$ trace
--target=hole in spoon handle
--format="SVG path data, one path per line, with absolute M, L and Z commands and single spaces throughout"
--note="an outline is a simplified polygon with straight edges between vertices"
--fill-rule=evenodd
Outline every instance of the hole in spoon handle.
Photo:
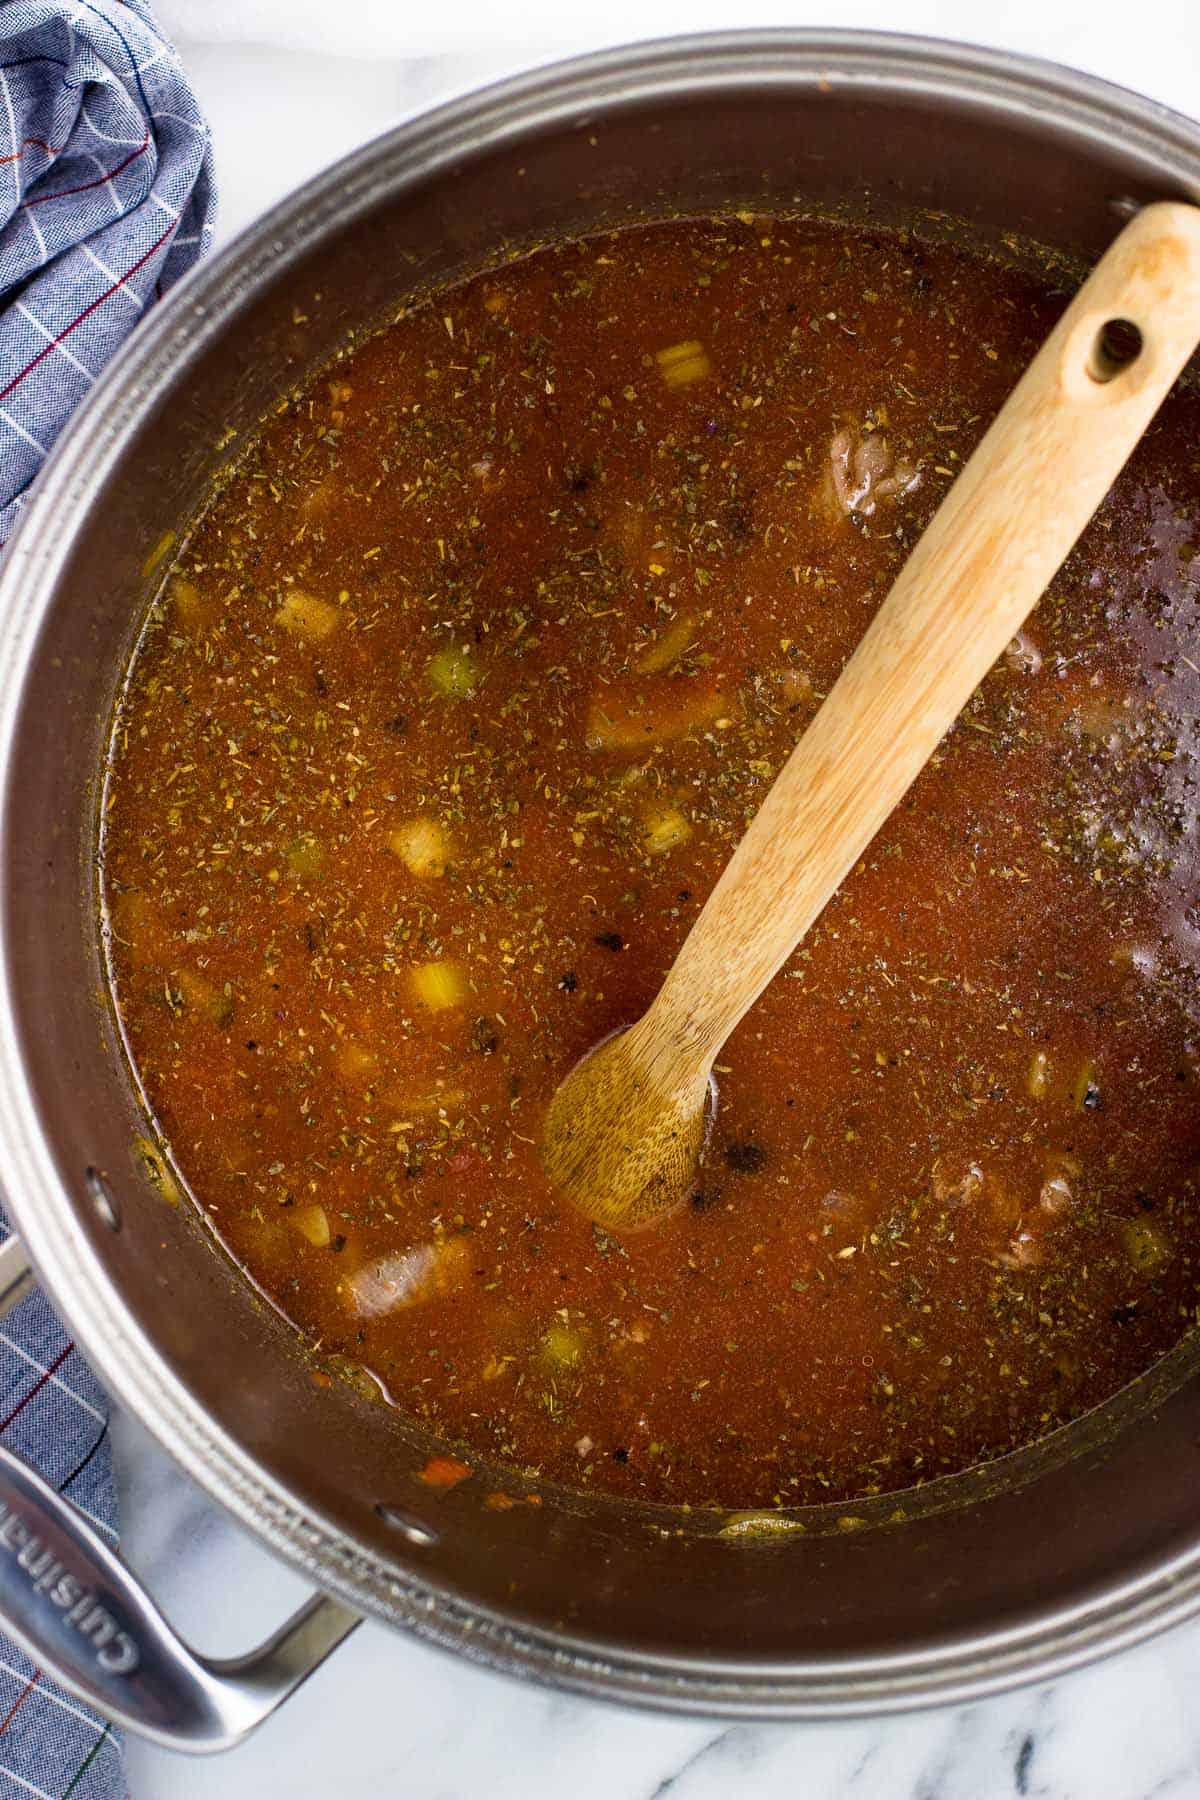
M 1126 317 L 1113 317 L 1104 321 L 1096 330 L 1086 364 L 1087 375 L 1097 384 L 1106 384 L 1128 371 L 1142 354 L 1145 342 L 1142 330 L 1136 322 Z

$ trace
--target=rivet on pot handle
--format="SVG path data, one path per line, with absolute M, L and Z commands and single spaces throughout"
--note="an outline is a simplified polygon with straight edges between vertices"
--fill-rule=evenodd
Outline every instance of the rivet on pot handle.
M 170 1748 L 207 1753 L 233 1746 L 287 1698 L 361 1620 L 359 1615 L 329 1596 L 314 1596 L 262 1645 L 242 1657 L 209 1660 L 188 1648 L 171 1628 L 136 1579 L 76 1509 L 10 1451 L 0 1446 L 0 1625 L 59 1683 L 109 1718 Z M 0 1317 L 28 1288 L 27 1263 L 15 1237 L 0 1245 Z

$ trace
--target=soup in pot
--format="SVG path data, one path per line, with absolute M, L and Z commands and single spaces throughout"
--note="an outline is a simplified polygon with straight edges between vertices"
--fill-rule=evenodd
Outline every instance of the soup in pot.
M 1065 303 L 1067 282 L 912 235 L 742 215 L 652 226 L 553 247 L 412 305 L 277 411 L 181 548 L 145 624 L 113 726 L 100 852 L 113 993 L 157 1138 L 146 1159 L 165 1188 L 181 1181 L 231 1255 L 312 1346 L 452 1445 L 448 1480 L 484 1459 L 577 1487 L 669 1503 L 771 1506 L 866 1497 L 960 1470 L 1030 1442 L 1113 1393 L 1192 1329 L 1200 1296 L 1200 898 L 1197 893 L 1197 717 L 1200 687 L 1200 400 L 1176 392 L 1060 575 L 860 864 L 719 1057 L 714 1125 L 687 1206 L 651 1231 L 616 1238 L 566 1207 L 543 1176 L 537 1148 L 547 1099 L 578 1056 L 644 1010 L 738 839 L 957 472 Z

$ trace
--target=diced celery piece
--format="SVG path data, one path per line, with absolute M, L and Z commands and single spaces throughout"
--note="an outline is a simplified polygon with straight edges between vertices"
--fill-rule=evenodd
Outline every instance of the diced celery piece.
M 474 694 L 481 682 L 481 674 L 477 663 L 465 648 L 451 646 L 436 653 L 430 660 L 427 667 L 428 680 L 434 692 L 445 697 L 457 699 L 467 698 Z
M 325 862 L 325 849 L 318 839 L 309 834 L 296 840 L 286 849 L 285 858 L 290 873 L 302 879 L 315 879 L 323 873 Z
M 588 1340 L 584 1331 L 566 1322 L 557 1320 L 543 1333 L 539 1344 L 540 1360 L 551 1369 L 563 1370 L 577 1367 L 582 1360 L 587 1349 Z
M 1045 1096 L 1049 1083 L 1050 1061 L 1046 1051 L 1036 1051 L 1031 1059 L 1026 1079 L 1027 1090 L 1031 1098 L 1039 1099 Z
M 1134 1269 L 1139 1273 L 1153 1274 L 1171 1259 L 1172 1249 L 1170 1239 L 1162 1227 L 1145 1219 L 1137 1218 L 1124 1221 L 1121 1226 L 1121 1237 L 1126 1254 Z

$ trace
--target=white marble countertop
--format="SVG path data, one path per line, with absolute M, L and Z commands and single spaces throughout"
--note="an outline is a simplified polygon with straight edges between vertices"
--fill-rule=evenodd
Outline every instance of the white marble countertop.
M 1200 1623 L 1058 1682 L 973 1705 L 881 1721 L 823 1725 L 749 1725 L 675 1720 L 571 1697 L 487 1673 L 370 1623 L 359 1628 L 278 1714 L 229 1757 L 195 1761 L 127 1740 L 127 1764 L 133 1800 L 505 1800 L 796 1800 L 999 1800 L 1006 1795 L 1061 1800 L 1194 1800 L 1200 1793 Z M 115 1437 L 122 1480 L 124 1550 L 178 1626 L 205 1650 L 232 1653 L 257 1641 L 305 1596 L 304 1585 L 216 1511 L 129 1422 L 120 1420 Z
M 753 1794 L 756 1800 L 990 1800 L 1010 1794 L 1069 1800 L 1149 1800 L 1150 1796 L 1200 1797 L 1200 1623 L 1058 1683 L 964 1708 L 878 1722 L 815 1726 L 754 1726 L 670 1720 L 559 1695 L 483 1673 L 373 1625 L 364 1625 L 283 1711 L 231 1757 L 196 1762 L 130 1741 L 126 1760 L 134 1800 L 333 1800 L 403 1794 L 415 1800 L 542 1800 L 568 1792 L 573 1800 L 704 1800 Z M 1200 111 L 1200 7 L 1195 0 L 1142 0 L 1136 9 L 1035 0 L 897 0 L 816 6 L 793 0 L 609 0 L 602 10 L 524 7 L 496 20 L 475 0 L 447 0 L 433 17 L 398 0 L 159 0 L 160 17 L 175 33 L 215 129 L 225 237 L 323 164 L 432 100 L 558 52 L 672 30 L 756 23 L 835 23 L 923 31 L 1040 53 L 1128 84 L 1184 110 Z M 303 1597 L 303 1585 L 216 1510 L 128 1419 L 114 1421 L 125 1551 L 179 1627 L 205 1650 L 231 1653 L 252 1645 Z

